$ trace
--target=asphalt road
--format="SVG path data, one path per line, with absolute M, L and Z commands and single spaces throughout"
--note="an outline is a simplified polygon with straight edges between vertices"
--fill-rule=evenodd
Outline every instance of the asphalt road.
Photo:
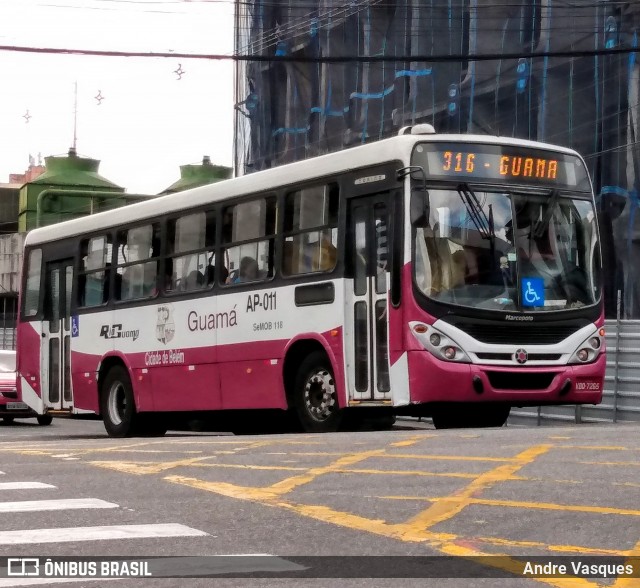
M 163 438 L 108 439 L 100 422 L 58 419 L 45 429 L 28 420 L 0 428 L 0 556 L 120 556 L 132 558 L 145 556 L 269 554 L 281 557 L 268 565 L 297 566 L 296 556 L 501 556 L 482 560 L 482 568 L 506 576 L 515 557 L 552 556 L 640 556 L 640 425 L 587 425 L 560 427 L 435 431 L 425 423 L 401 422 L 392 431 L 307 435 L 234 436 L 209 433 L 172 432 Z M 498 587 L 551 585 L 556 587 L 639 586 L 640 580 L 532 579 L 506 577 L 473 579 L 348 579 L 215 579 L 215 586 L 459 586 Z M 116 586 L 212 586 L 213 579 L 147 579 L 119 580 Z M 348 561 L 327 557 L 319 561 L 323 574 L 347 575 Z M 41 584 L 12 578 L 0 580 L 0 587 Z M 84 580 L 56 586 L 102 586 L 104 581 Z M 406 563 L 395 559 L 387 564 L 403 570 Z M 361 562 L 375 571 L 377 559 Z

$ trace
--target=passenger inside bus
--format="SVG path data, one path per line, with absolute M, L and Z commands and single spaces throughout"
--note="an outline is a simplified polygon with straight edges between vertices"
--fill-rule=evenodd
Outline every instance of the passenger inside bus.
M 314 252 L 312 258 L 312 271 L 329 271 L 335 268 L 337 260 L 337 249 L 333 244 L 330 237 L 327 233 L 323 233 L 319 244 L 314 248 Z
M 259 279 L 259 267 L 257 261 L 250 257 L 246 256 L 241 259 L 238 275 L 234 280 L 234 283 L 239 283 L 253 281 Z
M 199 289 L 205 286 L 205 278 L 203 274 L 198 270 L 192 270 L 186 278 L 183 285 L 182 290 L 188 291 L 195 290 Z

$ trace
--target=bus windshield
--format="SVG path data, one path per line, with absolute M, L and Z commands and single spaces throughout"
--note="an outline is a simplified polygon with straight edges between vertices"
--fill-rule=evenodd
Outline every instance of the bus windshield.
M 429 218 L 426 224 L 415 229 L 414 274 L 419 289 L 427 296 L 440 302 L 490 310 L 534 312 L 564 310 L 595 304 L 600 298 L 599 266 L 600 259 L 595 209 L 590 201 L 553 190 L 544 196 L 505 191 L 474 190 L 465 183 L 453 189 L 429 189 Z

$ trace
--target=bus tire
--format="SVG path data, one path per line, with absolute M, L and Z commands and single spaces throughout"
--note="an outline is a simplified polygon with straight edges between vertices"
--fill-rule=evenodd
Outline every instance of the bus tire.
M 435 407 L 432 413 L 432 420 L 436 429 L 503 427 L 509 415 L 511 406 L 507 405 L 486 403 L 488 404 L 451 404 Z
M 39 415 L 36 417 L 37 421 L 40 426 L 48 426 L 52 423 L 53 419 L 52 415 L 46 414 L 42 414 L 44 415 Z
M 105 428 L 109 436 L 118 438 L 134 436 L 138 433 L 138 425 L 139 417 L 136 411 L 131 381 L 127 370 L 122 365 L 116 365 L 109 370 L 103 384 L 100 399 L 100 406 Z
M 296 374 L 294 392 L 294 408 L 303 431 L 318 433 L 336 431 L 341 423 L 343 413 L 338 404 L 335 380 L 330 363 L 325 353 L 321 351 L 314 351 L 303 360 Z
M 4 424 L 10 425 L 11 424 L 14 422 L 14 417 L 12 416 L 4 416 L 3 419 Z

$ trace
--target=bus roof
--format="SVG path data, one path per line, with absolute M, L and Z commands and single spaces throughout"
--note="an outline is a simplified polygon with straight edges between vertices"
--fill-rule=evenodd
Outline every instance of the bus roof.
M 385 139 L 340 151 L 279 166 L 266 170 L 188 190 L 158 197 L 112 210 L 31 230 L 25 240 L 25 247 L 93 232 L 169 213 L 181 211 L 234 197 L 272 190 L 285 186 L 324 177 L 390 161 L 399 160 L 408 163 L 413 147 L 418 142 L 453 142 L 518 146 L 549 150 L 579 156 L 575 151 L 564 147 L 526 140 L 484 135 L 450 134 L 406 134 Z

